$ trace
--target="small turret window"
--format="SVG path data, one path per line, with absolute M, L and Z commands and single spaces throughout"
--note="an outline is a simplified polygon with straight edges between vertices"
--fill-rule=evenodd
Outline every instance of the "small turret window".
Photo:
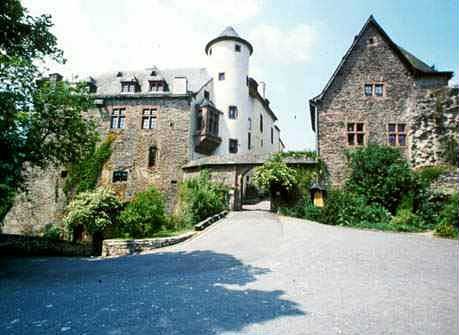
M 229 119 L 237 119 L 238 115 L 238 111 L 237 106 L 229 106 L 229 113 L 228 115 Z
M 241 46 L 239 44 L 235 44 L 235 51 L 237 52 L 241 52 Z
M 226 80 L 225 79 L 225 74 L 224 72 L 220 72 L 218 75 L 219 82 L 220 81 Z

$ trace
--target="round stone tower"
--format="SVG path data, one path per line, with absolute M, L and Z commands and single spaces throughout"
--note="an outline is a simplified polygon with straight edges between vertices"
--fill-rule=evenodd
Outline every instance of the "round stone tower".
M 219 127 L 219 134 L 222 141 L 214 154 L 223 155 L 234 153 L 235 139 L 237 142 L 237 154 L 248 153 L 248 144 L 249 120 L 252 116 L 251 105 L 249 101 L 248 79 L 249 59 L 253 51 L 252 45 L 246 40 L 240 37 L 232 27 L 227 27 L 220 35 L 207 43 L 205 50 L 208 57 L 208 69 L 213 80 L 213 101 L 215 105 L 223 114 L 220 118 Z

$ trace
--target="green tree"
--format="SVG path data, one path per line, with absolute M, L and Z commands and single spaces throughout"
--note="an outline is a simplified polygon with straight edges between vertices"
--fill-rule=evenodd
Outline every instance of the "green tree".
M 84 84 L 75 85 L 62 81 L 44 81 L 45 60 L 52 60 L 59 63 L 64 63 L 63 53 L 57 46 L 57 39 L 50 31 L 52 24 L 48 14 L 32 18 L 18 0 L 5 0 L 0 3 L 0 145 L 2 152 L 0 159 L 0 223 L 12 204 L 16 191 L 24 186 L 24 170 L 28 167 L 38 167 L 45 168 L 51 164 L 71 163 L 77 161 L 93 147 L 97 137 L 93 123 L 84 117 L 81 112 L 91 107 L 92 101 Z
M 347 190 L 364 197 L 371 203 L 376 203 L 381 205 L 394 213 L 402 198 L 406 194 L 412 191 L 415 181 L 414 175 L 406 160 L 398 149 L 386 146 L 374 145 L 370 145 L 367 147 L 358 149 L 348 152 L 349 165 L 351 170 L 350 175 L 346 183 Z

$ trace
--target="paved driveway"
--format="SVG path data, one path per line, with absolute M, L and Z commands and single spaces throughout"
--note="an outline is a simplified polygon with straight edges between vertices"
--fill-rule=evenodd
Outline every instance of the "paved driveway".
M 457 241 L 437 239 L 426 236 L 365 231 L 320 225 L 299 220 L 279 217 L 266 212 L 250 211 L 230 214 L 227 218 L 189 242 L 151 254 L 100 260 L 57 258 L 0 259 L 0 334 L 283 334 L 458 334 L 457 305 Z

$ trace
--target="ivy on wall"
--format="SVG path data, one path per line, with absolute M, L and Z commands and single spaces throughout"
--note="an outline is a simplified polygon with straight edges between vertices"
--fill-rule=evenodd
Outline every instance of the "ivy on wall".
M 112 153 L 111 143 L 115 140 L 115 135 L 111 134 L 98 146 L 95 146 L 93 150 L 82 160 L 72 165 L 68 169 L 68 176 L 65 182 L 64 191 L 67 196 L 72 195 L 76 195 L 82 192 L 93 190 L 96 188 L 98 180 L 101 174 L 104 165 L 110 157 Z

